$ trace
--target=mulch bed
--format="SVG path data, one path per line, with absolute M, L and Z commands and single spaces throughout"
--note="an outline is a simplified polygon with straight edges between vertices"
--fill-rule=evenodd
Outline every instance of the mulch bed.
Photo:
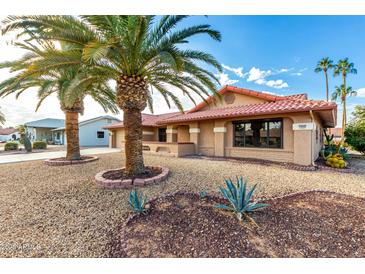
M 116 180 L 133 179 L 132 180 L 136 178 L 142 178 L 142 179 L 154 177 L 160 174 L 161 174 L 162 170 L 160 169 L 150 167 L 146 166 L 144 172 L 139 174 L 137 175 L 139 176 L 131 176 L 127 175 L 124 169 L 113 170 L 105 172 L 103 175 L 103 176 L 105 179 Z
M 247 222 L 239 222 L 233 214 L 213 207 L 217 202 L 221 202 L 220 198 L 209 196 L 202 198 L 197 194 L 179 192 L 172 195 L 161 197 L 150 202 L 150 211 L 145 215 L 133 215 L 117 228 L 110 243 L 110 257 L 365 257 L 365 199 L 323 191 L 312 191 L 266 200 L 271 206 L 251 215 L 260 227 L 258 228 Z

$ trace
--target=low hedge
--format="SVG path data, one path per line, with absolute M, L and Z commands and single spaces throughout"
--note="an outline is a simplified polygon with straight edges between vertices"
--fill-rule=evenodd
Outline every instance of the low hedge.
M 14 141 L 10 141 L 6 143 L 4 147 L 4 149 L 5 151 L 18 150 L 19 146 L 19 143 Z
M 33 149 L 46 149 L 47 147 L 47 143 L 43 141 L 34 141 L 32 147 L 33 145 Z

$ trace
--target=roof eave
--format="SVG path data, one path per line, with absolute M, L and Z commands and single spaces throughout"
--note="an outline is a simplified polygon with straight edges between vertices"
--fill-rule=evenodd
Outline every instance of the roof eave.
M 234 115 L 218 116 L 206 118 L 204 117 L 199 117 L 195 119 L 183 120 L 177 120 L 165 121 L 157 122 L 158 125 L 165 125 L 181 123 L 185 123 L 197 121 L 211 120 L 220 119 L 225 119 L 243 117 L 263 116 L 266 115 L 278 114 L 297 113 L 309 112 L 310 110 L 314 111 L 323 110 L 330 110 L 337 109 L 337 106 L 333 107 L 324 107 L 314 108 L 299 110 L 275 111 L 258 113 L 248 114 L 243 115 L 241 114 Z

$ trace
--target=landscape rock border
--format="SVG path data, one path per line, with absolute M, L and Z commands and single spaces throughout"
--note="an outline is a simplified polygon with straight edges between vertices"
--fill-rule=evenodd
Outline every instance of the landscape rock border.
M 114 180 L 110 179 L 106 179 L 103 175 L 109 171 L 122 170 L 121 168 L 115 169 L 105 170 L 100 172 L 95 175 L 95 180 L 98 186 L 111 189 L 129 189 L 135 187 L 141 187 L 156 184 L 166 180 L 169 174 L 169 170 L 167 167 L 157 166 L 145 166 L 152 169 L 157 169 L 161 170 L 161 173 L 153 177 L 147 178 L 142 178 L 126 179 L 122 180 L 120 179 Z
M 77 160 L 67 160 L 63 158 L 54 158 L 45 160 L 44 163 L 49 166 L 58 166 L 75 165 L 82 164 L 91 162 L 95 161 L 99 159 L 97 156 L 81 156 L 85 159 Z

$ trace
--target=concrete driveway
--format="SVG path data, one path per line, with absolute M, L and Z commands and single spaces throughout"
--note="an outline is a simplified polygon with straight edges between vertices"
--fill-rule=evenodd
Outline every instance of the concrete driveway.
M 0 156 L 0 164 L 11 163 L 28 161 L 41 160 L 52 158 L 65 157 L 66 153 L 66 151 L 52 151 L 48 152 L 42 152 L 36 153 L 22 154 L 6 155 Z M 117 148 L 97 147 L 95 148 L 89 148 L 81 149 L 81 154 L 84 155 L 92 155 L 110 153 L 116 152 L 120 152 L 121 150 Z

